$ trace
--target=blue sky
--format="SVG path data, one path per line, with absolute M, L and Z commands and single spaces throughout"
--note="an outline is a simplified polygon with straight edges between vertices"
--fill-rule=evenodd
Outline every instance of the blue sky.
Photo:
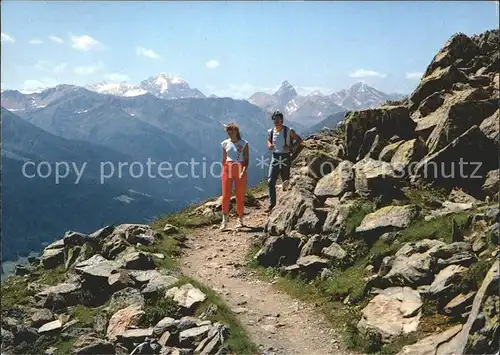
M 256 91 L 272 91 L 286 79 L 302 93 L 318 90 L 329 93 L 348 87 L 359 80 L 386 92 L 411 92 L 418 82 L 419 73 L 423 72 L 434 55 L 453 33 L 462 32 L 470 35 L 498 27 L 498 7 L 494 1 L 448 2 L 207 2 L 24 2 L 2 0 L 2 45 L 1 52 L 2 88 L 30 89 L 64 83 L 82 85 L 106 80 L 116 82 L 124 80 L 133 84 L 161 72 L 171 73 L 184 79 L 203 92 L 246 98 Z

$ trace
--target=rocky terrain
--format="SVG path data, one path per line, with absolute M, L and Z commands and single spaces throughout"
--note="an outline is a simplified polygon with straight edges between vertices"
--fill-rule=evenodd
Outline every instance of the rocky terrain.
M 174 226 L 166 225 L 162 230 L 155 230 L 146 225 L 125 224 L 114 227 L 109 226 L 88 235 L 68 231 L 64 237 L 45 248 L 39 257 L 30 258 L 30 266 L 18 266 L 15 273 L 19 276 L 11 277 L 2 287 L 2 354 L 185 354 L 195 352 L 201 354 L 222 354 L 228 351 L 227 343 L 230 338 L 230 330 L 228 326 L 217 321 L 219 309 L 216 304 L 211 303 L 210 297 L 170 266 L 172 254 L 157 253 L 157 249 L 173 252 L 174 248 L 184 237 Z
M 220 198 L 156 220 L 151 226 L 132 224 L 109 226 L 88 235 L 70 231 L 45 249 L 26 266 L 17 266 L 16 275 L 2 284 L 1 352 L 7 354 L 257 354 L 342 354 L 357 353 L 414 354 L 492 354 L 498 351 L 499 268 L 498 237 L 500 228 L 498 147 L 499 143 L 499 30 L 471 37 L 456 33 L 431 61 L 418 87 L 406 100 L 390 103 L 380 108 L 346 113 L 343 125 L 308 137 L 294 159 L 291 184 L 285 191 L 279 190 L 279 204 L 268 216 L 263 213 L 266 195 L 261 187 L 248 192 L 246 228 L 219 232 Z
M 498 351 L 498 292 L 499 172 L 498 167 L 499 123 L 499 30 L 494 30 L 470 38 L 463 34 L 455 34 L 431 61 L 419 85 L 407 100 L 391 103 L 380 108 L 346 113 L 343 125 L 336 130 L 310 136 L 296 160 L 290 189 L 283 193 L 277 207 L 271 213 L 265 227 L 265 237 L 254 257 L 259 266 L 277 269 L 284 276 L 318 283 L 317 287 L 335 301 L 342 302 L 355 313 L 343 324 L 350 333 L 350 345 L 364 352 L 387 351 L 403 354 L 491 354 Z

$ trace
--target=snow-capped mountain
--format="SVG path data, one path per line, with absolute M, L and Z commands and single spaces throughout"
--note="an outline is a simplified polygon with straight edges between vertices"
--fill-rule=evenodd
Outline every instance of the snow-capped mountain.
M 279 88 L 272 96 L 275 97 L 279 106 L 284 106 L 289 102 L 298 96 L 298 94 L 294 87 L 287 81 L 284 81 Z
M 386 94 L 362 82 L 358 82 L 346 90 L 342 90 L 338 92 L 334 93 L 329 96 L 334 103 L 346 109 L 355 110 L 378 107 L 389 100 L 396 100 L 401 99 L 404 95 L 394 94 Z
M 129 97 L 143 95 L 149 92 L 141 88 L 136 85 L 129 84 L 125 82 L 119 83 L 110 83 L 105 81 L 98 83 L 85 86 L 88 90 L 93 91 L 98 93 L 107 94 L 118 96 Z
M 87 89 L 93 91 L 104 94 L 127 97 L 145 95 L 143 94 L 149 93 L 159 98 L 166 99 L 193 98 L 203 98 L 206 96 L 197 89 L 192 89 L 186 81 L 178 77 L 168 74 L 162 73 L 151 77 L 150 77 L 142 81 L 137 85 L 130 84 L 125 82 L 119 83 L 115 83 L 103 82 L 86 86 Z

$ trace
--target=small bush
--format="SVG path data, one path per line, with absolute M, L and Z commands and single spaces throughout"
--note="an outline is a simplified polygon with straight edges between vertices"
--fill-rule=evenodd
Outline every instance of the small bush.
M 153 326 L 157 324 L 160 320 L 166 317 L 169 317 L 177 319 L 181 318 L 184 315 L 181 307 L 171 298 L 164 297 L 160 297 L 155 301 L 147 302 L 144 308 L 145 313 L 141 321 L 142 325 L 147 326 Z

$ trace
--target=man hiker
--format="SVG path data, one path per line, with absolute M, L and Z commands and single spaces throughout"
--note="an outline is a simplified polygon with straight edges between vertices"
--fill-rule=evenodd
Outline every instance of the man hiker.
M 290 176 L 291 160 L 291 154 L 302 142 L 302 138 L 291 128 L 283 124 L 284 118 L 283 114 L 279 111 L 275 111 L 272 115 L 272 119 L 274 122 L 274 128 L 268 130 L 268 135 L 267 144 L 268 148 L 272 153 L 272 157 L 268 175 L 268 183 L 270 204 L 266 212 L 270 212 L 276 205 L 276 182 L 280 174 L 283 185 L 283 190 L 286 190 Z

